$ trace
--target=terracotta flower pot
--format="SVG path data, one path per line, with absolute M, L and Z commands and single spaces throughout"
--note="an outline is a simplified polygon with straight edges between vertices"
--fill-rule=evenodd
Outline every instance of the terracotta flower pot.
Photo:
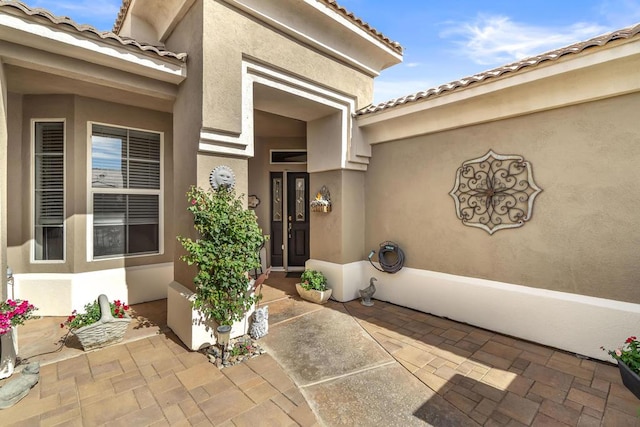
M 618 359 L 618 366 L 621 376 L 624 385 L 640 400 L 640 376 L 629 368 L 625 363 Z
M 312 289 L 308 290 L 304 288 L 298 283 L 296 285 L 296 289 L 301 298 L 315 303 L 322 304 L 326 303 L 330 297 L 333 289 L 327 289 L 324 291 L 320 291 Z

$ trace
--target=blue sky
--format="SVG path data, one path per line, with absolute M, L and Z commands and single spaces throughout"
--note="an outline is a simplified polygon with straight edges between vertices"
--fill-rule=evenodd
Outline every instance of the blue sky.
M 393 40 L 399 42 L 405 50 L 403 63 L 383 71 L 375 83 L 375 102 L 381 102 L 437 86 L 518 60 L 640 22 L 640 0 L 493 0 L 489 1 L 453 0 L 448 1 L 424 0 L 338 0 L 338 3 Z M 101 30 L 111 30 L 122 0 L 24 0 L 30 7 L 42 7 L 58 15 L 68 16 L 79 23 L 90 24 Z

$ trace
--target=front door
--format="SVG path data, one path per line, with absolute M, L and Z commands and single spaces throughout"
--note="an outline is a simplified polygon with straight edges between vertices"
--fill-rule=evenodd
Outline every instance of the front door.
M 305 263 L 309 258 L 309 175 L 305 172 L 271 172 L 271 265 L 275 267 L 284 267 L 288 271 L 304 270 Z

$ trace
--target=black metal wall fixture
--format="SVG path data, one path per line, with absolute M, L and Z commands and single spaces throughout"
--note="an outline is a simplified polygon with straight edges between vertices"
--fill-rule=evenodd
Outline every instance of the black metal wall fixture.
M 514 228 L 520 227 L 532 217 L 534 199 L 542 190 L 535 183 L 533 178 L 532 165 L 521 156 L 513 155 L 500 155 L 491 150 L 482 157 L 466 161 L 457 169 L 454 187 L 449 194 L 454 198 L 457 218 L 462 220 L 464 225 L 480 228 L 487 231 L 490 235 L 501 229 Z

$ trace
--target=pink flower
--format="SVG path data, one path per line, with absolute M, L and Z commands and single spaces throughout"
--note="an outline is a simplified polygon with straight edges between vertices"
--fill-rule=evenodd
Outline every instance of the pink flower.
M 615 352 L 618 357 L 619 357 L 623 354 L 622 353 L 620 349 L 616 349 Z

